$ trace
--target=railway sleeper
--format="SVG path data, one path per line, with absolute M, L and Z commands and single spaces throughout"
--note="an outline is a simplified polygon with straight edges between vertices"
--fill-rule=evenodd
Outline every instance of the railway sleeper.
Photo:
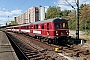
M 36 58 L 41 56 L 38 55 L 34 55 L 30 56 L 27 57 L 31 58 Z
M 83 52 L 84 55 L 89 55 L 90 53 L 86 52 Z
M 45 58 L 38 57 L 36 58 L 32 58 L 29 60 L 45 60 Z
M 38 55 L 36 53 L 32 53 L 28 52 L 28 53 L 25 54 L 27 55 Z
M 26 48 L 22 51 L 27 52 L 29 52 L 33 50 Z

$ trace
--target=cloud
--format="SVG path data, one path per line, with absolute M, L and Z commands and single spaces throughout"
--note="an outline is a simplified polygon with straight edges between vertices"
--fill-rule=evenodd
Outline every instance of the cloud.
M 0 24 L 4 23 L 2 22 L 7 22 L 8 20 L 8 15 L 9 17 L 9 21 L 13 21 L 14 19 L 13 15 L 14 16 L 16 16 L 22 14 L 22 10 L 18 10 L 18 9 L 10 11 L 3 11 L 7 9 L 2 9 L 1 7 L 0 12 Z
M 45 8 L 45 12 L 47 12 L 47 9 L 50 7 L 48 6 L 44 6 Z
M 22 10 L 13 10 L 9 12 L 10 11 L 5 11 L 1 10 L 3 11 L 0 10 L 0 16 L 12 16 L 18 14 L 16 15 L 22 14 Z
M 74 4 L 75 1 L 71 0 L 58 0 L 56 3 L 54 2 L 57 6 L 61 7 L 61 10 L 72 10 L 73 8 L 69 5 L 75 6 L 75 2 Z
M 0 22 L 3 21 L 5 21 L 3 22 L 10 20 L 8 21 L 13 21 L 14 17 L 9 17 L 8 19 L 8 15 L 7 17 L 0 17 Z
M 0 16 L 7 16 L 11 15 L 11 13 L 6 11 L 7 12 L 1 11 L 0 12 Z
M 7 20 L 5 17 L 0 17 L 0 21 L 4 21 Z
M 14 17 L 9 17 L 8 19 L 8 15 L 7 17 L 0 17 L 0 24 L 5 24 L 5 23 L 9 21 L 7 20 L 11 21 L 14 21 Z
M 80 4 L 84 4 L 87 3 L 85 4 L 90 4 L 90 0 L 80 0 Z
M 11 14 L 22 14 L 22 10 L 13 10 L 12 9 Z
M 76 7 L 76 0 L 59 0 L 56 2 L 53 3 L 56 4 L 57 6 L 61 7 L 61 10 L 72 10 L 73 8 L 70 6 L 70 4 L 73 6 L 74 6 L 74 9 Z M 84 3 L 88 3 L 89 4 L 90 0 L 79 0 L 79 5 L 84 4 Z M 70 2 L 68 3 L 68 2 Z M 71 3 L 69 4 L 69 3 Z

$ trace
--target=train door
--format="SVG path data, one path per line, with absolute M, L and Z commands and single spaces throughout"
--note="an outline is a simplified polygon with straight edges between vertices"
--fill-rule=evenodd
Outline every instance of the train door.
M 47 33 L 48 37 L 50 35 L 49 28 L 50 30 L 49 23 L 47 23 L 47 24 Z
M 42 33 L 40 34 L 45 35 L 45 28 L 44 24 L 41 24 L 41 27 Z

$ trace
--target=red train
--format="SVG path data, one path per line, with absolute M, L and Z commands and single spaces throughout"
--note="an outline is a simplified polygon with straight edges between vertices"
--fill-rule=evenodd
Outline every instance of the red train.
M 56 18 L 52 19 L 50 19 L 36 22 L 33 23 L 20 25 L 7 27 L 6 30 L 20 33 L 25 33 L 30 35 L 31 36 L 35 37 L 36 38 L 43 39 L 44 41 L 48 41 L 50 43 L 57 43 L 62 42 L 66 42 L 69 40 L 66 38 L 69 38 L 69 34 L 68 21 L 64 19 Z

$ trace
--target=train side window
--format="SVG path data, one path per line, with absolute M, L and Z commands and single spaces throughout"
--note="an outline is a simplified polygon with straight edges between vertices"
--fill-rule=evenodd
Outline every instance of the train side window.
M 28 27 L 26 26 L 25 25 L 23 29 L 26 29 Z
M 28 26 L 26 26 L 26 29 L 28 29 Z
M 35 26 L 34 24 L 34 28 L 35 30 Z
M 22 28 L 23 30 L 23 25 Z
M 27 29 L 27 26 L 25 26 L 25 29 Z
M 33 29 L 33 25 L 32 24 L 31 29 Z
M 38 29 L 38 25 L 36 25 L 36 29 Z
M 29 25 L 31 26 L 28 28 L 33 29 L 33 25 Z
M 49 23 L 47 23 L 47 30 L 49 30 Z
M 28 25 L 27 28 L 28 29 L 31 27 Z
M 42 24 L 42 29 L 44 29 L 44 24 Z
M 14 29 L 17 29 L 17 27 L 14 27 Z

